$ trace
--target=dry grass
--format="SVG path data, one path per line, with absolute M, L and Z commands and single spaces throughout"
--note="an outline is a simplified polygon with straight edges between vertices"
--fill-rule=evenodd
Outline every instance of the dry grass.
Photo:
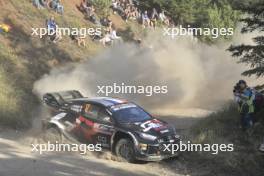
M 100 44 L 92 41 L 92 39 L 88 37 L 86 42 L 87 46 L 85 47 L 79 47 L 76 42 L 71 40 L 69 36 L 64 36 L 62 40 L 56 44 L 51 43 L 48 39 L 41 39 L 36 36 L 31 36 L 31 27 L 45 27 L 45 20 L 53 16 L 60 27 L 83 27 L 88 28 L 97 26 L 84 19 L 84 15 L 77 9 L 76 5 L 79 5 L 79 1 L 63 1 L 65 14 L 61 15 L 49 9 L 42 9 L 40 10 L 33 6 L 31 0 L 6 0 L 1 8 L 0 15 L 0 23 L 6 23 L 10 25 L 12 29 L 7 35 L 0 34 L 0 125 L 4 125 L 15 128 L 28 127 L 32 117 L 31 113 L 39 103 L 37 98 L 32 92 L 33 85 L 34 81 L 40 78 L 43 74 L 48 73 L 51 68 L 61 66 L 70 62 L 78 62 L 83 60 L 92 58 L 96 54 L 104 48 Z M 114 22 L 118 29 L 124 29 L 133 24 L 125 24 L 119 16 L 115 16 Z M 124 33 L 124 35 L 132 35 Z
M 93 42 L 88 37 L 87 42 L 88 46 L 85 48 L 78 47 L 69 37 L 64 37 L 62 41 L 56 45 L 50 42 L 46 39 L 41 39 L 31 36 L 31 27 L 45 27 L 45 20 L 51 16 L 54 16 L 59 26 L 68 27 L 93 27 L 92 24 L 83 19 L 83 15 L 78 11 L 73 2 L 65 2 L 65 14 L 62 16 L 50 10 L 45 9 L 39 10 L 33 6 L 30 0 L 9 0 L 11 1 L 6 1 L 0 12 L 0 23 L 8 23 L 12 28 L 9 34 L 0 34 L 0 118 L 0 124 L 3 125 L 15 128 L 21 128 L 30 126 L 30 122 L 32 117 L 31 113 L 35 107 L 39 104 L 37 98 L 33 95 L 32 90 L 34 81 L 49 71 L 51 67 L 61 65 L 70 62 L 78 62 L 78 61 L 91 58 L 91 57 L 102 48 L 97 44 Z M 56 61 L 57 65 L 50 64 Z
M 198 124 L 193 127 L 189 135 L 192 137 L 192 143 L 213 144 L 234 144 L 234 152 L 221 152 L 217 155 L 213 155 L 207 152 L 197 153 L 190 153 L 187 155 L 189 166 L 195 170 L 199 170 L 199 173 L 204 173 L 204 175 L 231 175 L 235 176 L 237 175 L 246 176 L 250 175 L 259 176 L 263 176 L 264 170 L 262 163 L 264 163 L 264 159 L 262 154 L 258 150 L 258 145 L 263 141 L 264 133 L 263 112 L 257 115 L 261 118 L 260 123 L 253 128 L 247 131 L 248 132 L 242 131 L 239 127 L 239 115 L 236 106 L 232 104 L 233 105 L 228 105 L 222 110 L 218 112 L 213 114 L 206 118 L 201 120 Z

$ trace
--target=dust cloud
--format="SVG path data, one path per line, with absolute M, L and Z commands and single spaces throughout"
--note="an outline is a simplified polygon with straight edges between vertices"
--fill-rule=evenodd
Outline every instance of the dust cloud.
M 161 32 L 156 32 L 148 35 L 144 40 L 142 46 L 138 46 L 131 44 L 116 45 L 107 49 L 95 57 L 74 65 L 68 65 L 67 67 L 55 68 L 48 74 L 44 76 L 34 84 L 34 93 L 40 96 L 47 92 L 76 89 L 86 96 L 90 97 L 97 96 L 106 96 L 102 94 L 97 94 L 98 89 L 97 86 L 118 84 L 125 83 L 125 85 L 138 86 L 168 86 L 168 94 L 154 94 L 149 97 L 142 94 L 109 94 L 113 97 L 121 97 L 136 102 L 141 105 L 152 110 L 159 109 L 192 108 L 197 108 L 214 110 L 218 108 L 227 101 L 232 98 L 232 93 L 233 85 L 240 79 L 245 79 L 252 85 L 256 78 L 243 78 L 240 73 L 246 69 L 244 65 L 235 63 L 236 61 L 226 49 L 232 44 L 249 43 L 252 36 L 239 35 L 234 37 L 233 41 L 229 42 L 219 43 L 211 46 L 193 41 L 187 37 L 180 37 L 173 39 L 164 37 Z

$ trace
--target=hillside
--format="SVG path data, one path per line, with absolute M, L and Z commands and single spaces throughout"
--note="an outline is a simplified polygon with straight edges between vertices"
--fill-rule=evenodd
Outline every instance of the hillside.
M 11 126 L 17 128 L 29 126 L 31 117 L 32 109 L 38 105 L 37 97 L 32 94 L 33 82 L 49 71 L 54 66 L 58 67 L 69 63 L 80 62 L 90 58 L 103 49 L 102 45 L 97 42 L 93 42 L 91 38 L 87 38 L 86 47 L 79 47 L 76 42 L 66 35 L 61 41 L 55 44 L 44 38 L 41 39 L 37 36 L 31 36 L 32 28 L 41 28 L 45 27 L 46 20 L 53 16 L 60 27 L 67 27 L 86 28 L 95 27 L 95 25 L 84 18 L 84 16 L 78 9 L 79 1 L 63 1 L 64 12 L 63 16 L 50 9 L 38 9 L 28 0 L 4 0 L 0 7 L 0 23 L 8 24 L 11 28 L 10 33 L 4 33 L 0 35 L 0 70 L 1 74 L 0 85 L 1 89 L 0 96 L 0 124 Z M 133 33 L 131 30 L 131 25 L 127 24 L 118 15 L 110 15 L 120 34 L 124 34 L 124 39 L 130 40 Z M 134 29 L 137 28 L 134 23 Z
M 156 51 L 150 46 L 145 50 L 132 46 L 119 47 L 125 51 L 119 52 L 133 61 L 128 63 L 122 58 L 114 59 L 115 63 L 105 62 L 111 66 L 124 65 L 123 71 L 129 71 L 128 75 L 122 75 L 117 71 L 111 72 L 114 76 L 120 75 L 131 80 L 130 75 L 143 80 L 148 84 L 166 81 L 174 88 L 175 95 L 153 98 L 153 106 L 158 107 L 164 111 L 169 116 L 161 116 L 162 120 L 168 120 L 172 126 L 176 127 L 185 142 L 190 141 L 194 143 L 209 144 L 234 144 L 235 151 L 231 152 L 222 152 L 216 155 L 204 152 L 189 152 L 183 153 L 177 158 L 153 163 L 138 162 L 140 165 L 101 160 L 102 156 L 89 155 L 89 159 L 82 157 L 75 153 L 71 155 L 61 155 L 57 153 L 53 155 L 46 154 L 42 156 L 30 153 L 29 143 L 42 141 L 42 132 L 40 128 L 32 128 L 33 120 L 38 119 L 36 112 L 42 104 L 37 96 L 32 92 L 34 83 L 55 68 L 64 68 L 70 65 L 77 64 L 81 66 L 86 64 L 108 48 L 90 37 L 86 38 L 86 46 L 78 46 L 76 41 L 72 40 L 69 36 L 63 36 L 62 40 L 56 43 L 51 42 L 47 37 L 41 38 L 31 35 L 33 28 L 46 27 L 46 20 L 53 16 L 59 27 L 91 28 L 97 26 L 85 18 L 78 8 L 80 0 L 63 0 L 64 14 L 59 14 L 50 9 L 37 9 L 30 0 L 0 0 L 0 24 L 4 23 L 10 25 L 10 32 L 0 32 L 0 164 L 0 174 L 15 175 L 19 173 L 16 169 L 26 166 L 23 174 L 35 176 L 39 169 L 40 176 L 45 175 L 48 167 L 52 168 L 49 174 L 54 176 L 63 175 L 131 175 L 138 176 L 143 174 L 151 176 L 156 175 L 175 176 L 263 176 L 264 170 L 263 164 L 264 160 L 263 154 L 257 150 L 264 137 L 264 111 L 258 113 L 259 122 L 246 132 L 239 128 L 239 114 L 235 105 L 230 103 L 218 111 L 209 111 L 209 107 L 215 105 L 210 103 L 217 100 L 226 100 L 230 97 L 224 93 L 228 91 L 231 95 L 233 90 L 230 86 L 239 76 L 228 72 L 240 72 L 244 67 L 238 69 L 225 58 L 220 61 L 212 62 L 208 59 L 216 59 L 228 56 L 222 50 L 223 46 L 220 47 L 207 38 L 200 38 L 201 43 L 192 43 L 188 41 L 182 45 L 177 40 L 165 44 L 166 40 L 158 40 L 152 43 L 159 44 Z M 111 12 L 110 17 L 117 29 L 118 33 L 126 43 L 133 42 L 144 37 L 148 33 L 147 29 L 143 29 L 141 25 L 133 21 L 126 22 L 118 15 Z M 204 5 L 206 1 L 201 0 L 203 6 L 196 9 L 193 14 L 175 3 L 171 4 L 178 10 L 170 8 L 168 13 L 184 24 L 197 22 L 201 23 L 205 18 Z M 213 4 L 210 10 L 210 19 L 206 18 L 211 24 L 234 26 L 239 14 L 228 5 L 222 4 L 225 9 L 224 14 L 228 14 L 235 19 L 230 21 L 227 15 L 222 22 L 219 18 L 222 12 Z M 182 109 L 174 109 L 185 94 L 190 102 L 196 105 L 197 110 L 204 112 L 202 117 L 194 118 L 195 111 L 190 109 L 184 104 Z M 101 71 L 105 68 L 102 63 L 105 58 L 101 61 L 92 63 L 97 67 L 92 70 L 95 75 L 97 70 Z M 170 60 L 173 54 L 177 56 L 187 56 L 181 58 L 176 62 Z M 159 4 L 164 8 L 168 6 L 163 0 L 152 1 Z M 198 1 L 192 0 L 191 4 L 183 3 L 190 8 L 195 7 Z M 180 85 L 186 79 L 185 90 L 178 89 L 178 80 Z M 124 54 L 127 48 L 137 53 Z M 145 8 L 149 6 L 149 1 L 142 1 Z M 108 70 L 99 76 L 110 76 Z M 188 115 L 181 115 L 174 113 L 178 110 Z M 143 70 L 149 74 L 139 74 L 135 73 Z M 141 96 L 140 101 L 147 101 L 147 97 Z M 87 71 L 85 67 L 76 67 L 83 71 Z M 223 77 L 218 77 L 220 72 L 224 72 Z M 197 19 L 193 17 L 203 12 Z M 134 66 L 130 71 L 128 64 Z M 177 73 L 182 67 L 183 73 Z M 114 48 L 112 52 L 120 53 Z M 70 71 L 69 76 L 76 75 Z M 200 79 L 193 79 L 193 75 Z M 214 112 L 207 116 L 207 112 Z M 1 163 L 8 163 L 8 167 Z M 199 108 L 201 103 L 204 109 Z M 183 13 L 182 17 L 177 14 Z M 137 63 L 136 58 L 141 60 Z M 213 97 L 216 93 L 218 97 Z M 175 51 L 177 46 L 179 50 Z

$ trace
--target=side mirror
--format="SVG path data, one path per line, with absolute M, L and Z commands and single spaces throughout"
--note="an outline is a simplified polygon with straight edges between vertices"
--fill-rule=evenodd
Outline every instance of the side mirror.
M 111 123 L 111 118 L 108 116 L 107 116 L 102 119 L 104 122 L 108 122 Z

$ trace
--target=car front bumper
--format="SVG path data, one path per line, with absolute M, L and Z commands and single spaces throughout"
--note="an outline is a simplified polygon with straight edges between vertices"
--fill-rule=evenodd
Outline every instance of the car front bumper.
M 151 161 L 159 161 L 161 160 L 170 158 L 178 156 L 180 154 L 177 152 L 165 151 L 163 146 L 164 144 L 165 143 L 161 143 L 159 144 L 151 144 L 153 145 L 148 144 L 146 150 L 141 150 L 138 148 L 136 152 L 136 157 L 138 160 Z M 176 140 L 173 142 L 168 144 L 174 145 L 172 144 L 176 144 L 180 141 Z
M 138 160 L 147 161 L 159 161 L 170 158 L 177 157 L 178 155 L 178 153 L 173 153 L 175 154 L 169 154 L 165 155 L 161 154 L 159 155 L 140 155 L 136 156 L 137 161 Z

